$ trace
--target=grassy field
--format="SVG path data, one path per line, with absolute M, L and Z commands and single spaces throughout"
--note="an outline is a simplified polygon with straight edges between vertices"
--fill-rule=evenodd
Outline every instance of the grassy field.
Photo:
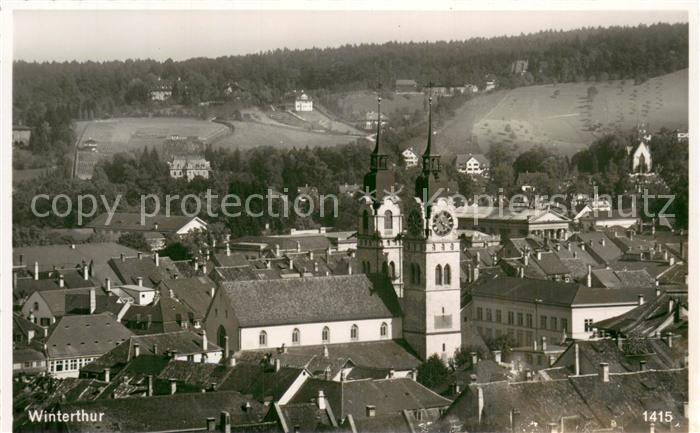
M 375 92 L 365 91 L 360 91 L 343 94 L 338 96 L 337 103 L 338 114 L 347 119 L 364 119 L 367 112 L 377 110 L 377 96 Z M 418 110 L 423 110 L 427 105 L 427 100 L 423 94 L 401 94 L 399 95 L 386 93 L 382 100 L 382 112 L 390 116 L 397 111 L 412 113 Z
M 533 86 L 495 92 L 473 98 L 457 110 L 454 116 L 437 129 L 436 140 L 441 151 L 446 154 L 452 154 L 478 150 L 485 151 L 495 142 L 516 143 L 522 150 L 537 144 L 555 148 L 566 154 L 571 154 L 587 146 L 598 137 L 619 129 L 632 129 L 641 122 L 647 123 L 652 131 L 662 127 L 688 129 L 688 70 L 683 70 L 651 79 L 639 85 L 630 80 L 593 83 L 568 83 L 555 85 Z M 422 139 L 407 143 L 420 151 L 426 141 Z M 590 99 L 588 90 L 595 87 Z
M 272 146 L 288 148 L 299 148 L 308 147 L 331 146 L 353 142 L 361 137 L 351 135 L 331 134 L 312 132 L 299 129 L 268 124 L 249 122 L 233 121 L 234 127 L 234 133 L 223 137 L 215 141 L 215 146 L 231 149 L 248 149 L 261 146 Z

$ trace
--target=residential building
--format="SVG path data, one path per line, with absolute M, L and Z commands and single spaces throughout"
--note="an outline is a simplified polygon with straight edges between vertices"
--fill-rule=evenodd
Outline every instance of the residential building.
M 52 376 L 57 378 L 78 377 L 81 368 L 111 350 L 116 346 L 129 339 L 133 334 L 121 324 L 109 313 L 78 315 L 69 315 L 61 317 L 49 328 L 47 337 L 45 339 L 44 349 L 48 365 L 48 373 Z
M 489 160 L 482 154 L 474 154 L 470 153 L 468 154 L 461 154 L 457 155 L 456 162 L 457 172 L 473 175 L 481 175 L 487 177 L 489 169 Z
M 12 142 L 14 146 L 19 147 L 26 147 L 29 145 L 31 136 L 31 128 L 25 126 L 19 125 L 13 125 L 12 130 Z
M 418 164 L 419 160 L 418 156 L 413 149 L 414 148 L 407 148 L 402 152 L 402 156 L 404 161 L 405 166 L 409 168 L 412 167 L 416 167 Z
M 159 79 L 158 78 L 158 83 L 150 90 L 151 101 L 164 102 L 172 97 L 172 86 L 169 82 Z
M 372 111 L 368 111 L 365 115 L 364 129 L 369 130 L 377 128 L 377 123 L 380 116 L 378 112 Z M 387 123 L 389 119 L 386 114 L 381 114 L 381 126 L 384 127 Z
M 176 179 L 181 178 L 185 178 L 188 182 L 191 181 L 196 177 L 200 177 L 204 179 L 208 179 L 211 171 L 211 163 L 202 157 L 185 157 L 175 157 L 172 161 L 168 162 L 171 177 Z
M 516 75 L 524 75 L 527 71 L 528 73 L 528 61 L 527 59 L 525 60 L 518 60 L 514 61 L 511 65 L 511 74 Z
M 456 209 L 460 229 L 473 229 L 492 234 L 499 234 L 503 240 L 513 237 L 522 237 L 530 235 L 552 239 L 567 239 L 571 233 L 570 225 L 571 220 L 567 217 L 549 209 L 511 209 L 507 206 L 473 206 L 464 206 Z
M 643 138 L 631 154 L 631 165 L 630 169 L 632 174 L 643 174 L 652 173 L 652 157 L 649 142 L 646 138 Z M 629 147 L 628 152 L 631 150 Z
M 191 217 L 175 215 L 166 216 L 161 214 L 153 216 L 144 215 L 142 220 L 142 215 L 138 213 L 115 213 L 111 215 L 104 212 L 85 226 L 93 229 L 95 233 L 113 237 L 116 239 L 124 233 L 143 232 L 155 232 L 174 235 L 185 235 L 198 230 L 205 231 L 207 227 L 207 223 L 197 217 Z
M 294 107 L 294 111 L 299 112 L 309 112 L 313 111 L 313 102 L 311 98 L 307 94 L 302 91 L 300 95 L 295 99 Z
M 594 323 L 606 319 L 617 316 L 635 308 L 654 296 L 654 287 L 608 289 L 587 287 L 578 283 L 571 283 L 523 278 L 505 277 L 498 277 L 477 285 L 472 290 L 471 316 L 480 334 L 486 338 L 493 338 L 502 335 L 509 335 L 516 341 L 518 346 L 529 346 L 544 336 L 551 341 L 561 341 L 563 335 L 578 339 L 586 339 L 595 334 Z

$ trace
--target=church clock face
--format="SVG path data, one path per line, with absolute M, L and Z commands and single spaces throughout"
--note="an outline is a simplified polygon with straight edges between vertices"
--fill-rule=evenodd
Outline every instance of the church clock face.
M 420 234 L 423 226 L 422 222 L 422 218 L 419 212 L 415 208 L 409 213 L 408 220 L 408 227 L 409 231 L 412 235 L 416 235 Z
M 453 230 L 454 226 L 454 218 L 449 212 L 445 211 L 441 211 L 433 216 L 432 221 L 432 228 L 433 232 L 439 236 L 445 236 Z

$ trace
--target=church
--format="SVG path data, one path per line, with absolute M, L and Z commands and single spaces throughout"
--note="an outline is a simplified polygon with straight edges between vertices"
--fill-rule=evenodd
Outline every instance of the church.
M 204 323 L 206 330 L 224 350 L 226 358 L 239 351 L 284 347 L 338 344 L 359 344 L 384 340 L 404 340 L 422 360 L 436 353 L 447 362 L 461 345 L 460 300 L 460 243 L 456 231 L 458 222 L 454 202 L 443 194 L 447 187 L 447 179 L 442 171 L 440 155 L 435 150 L 432 129 L 432 98 L 430 98 L 429 121 L 427 145 L 422 157 L 422 170 L 416 181 L 415 193 L 409 203 L 401 203 L 395 191 L 395 182 L 381 138 L 381 125 L 377 126 L 375 146 L 370 156 L 370 168 L 363 181 L 364 194 L 359 210 L 355 259 L 358 268 L 348 268 L 347 275 L 305 276 L 299 279 L 267 279 L 224 283 L 213 294 Z M 377 104 L 381 110 L 381 97 Z

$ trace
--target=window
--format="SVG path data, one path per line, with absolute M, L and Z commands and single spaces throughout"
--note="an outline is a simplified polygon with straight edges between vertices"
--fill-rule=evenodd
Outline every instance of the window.
M 568 320 L 565 318 L 561 318 L 561 329 L 568 332 Z
M 393 215 L 391 211 L 387 210 L 384 214 L 384 229 L 387 230 L 392 230 L 393 228 Z
M 39 306 L 38 302 L 34 302 L 33 305 L 33 310 L 35 311 L 39 310 Z
M 451 283 L 451 269 L 449 265 L 447 263 L 444 268 L 444 284 L 446 285 L 450 285 Z
M 42 317 L 40 320 L 40 324 L 42 327 L 46 327 L 50 325 L 50 319 L 45 317 Z
M 550 320 L 551 329 L 556 331 L 558 329 L 557 325 L 558 325 L 556 317 L 551 317 Z
M 362 215 L 362 227 L 364 231 L 368 231 L 369 229 L 369 215 L 367 210 L 364 210 L 364 211 Z
M 358 338 L 358 329 L 357 325 L 354 324 L 351 326 L 350 337 L 352 341 L 356 341 Z
M 492 310 L 490 308 L 486 308 L 486 321 L 492 321 Z
M 267 345 L 267 334 L 265 331 L 261 331 L 259 335 L 259 346 L 262 347 L 266 347 Z
M 496 310 L 495 315 L 496 321 L 497 323 L 501 323 L 502 319 L 502 314 L 501 310 Z
M 546 329 L 547 327 L 547 316 L 543 315 L 541 315 L 540 320 L 540 328 L 542 329 Z
M 526 314 L 526 327 L 531 328 L 533 328 L 533 315 L 531 314 Z
M 70 370 L 76 370 L 78 369 L 77 360 L 78 359 L 71 359 L 70 362 Z
M 524 324 L 523 317 L 523 313 L 519 312 L 518 314 L 517 312 L 517 326 L 523 326 Z
M 514 323 L 514 312 L 510 311 L 509 310 L 508 315 L 507 324 L 509 325 L 513 325 Z
M 442 285 L 442 269 L 441 265 L 437 265 L 435 269 L 435 284 L 438 285 Z
M 388 326 L 386 322 L 383 322 L 380 327 L 380 337 L 382 338 L 386 338 L 388 335 Z
M 395 280 L 397 277 L 396 270 L 396 266 L 394 262 L 392 260 L 389 265 L 390 275 L 392 280 Z
M 476 312 L 476 319 L 479 320 L 483 320 L 483 311 L 482 307 L 477 307 Z
M 292 333 L 292 344 L 299 344 L 300 342 L 300 332 L 298 328 L 294 328 L 293 332 Z
M 322 342 L 327 343 L 330 341 L 330 331 L 328 327 L 327 326 L 323 328 L 322 333 Z
M 589 332 L 593 330 L 593 326 L 592 325 L 593 323 L 593 319 L 584 319 L 584 330 L 587 332 Z

